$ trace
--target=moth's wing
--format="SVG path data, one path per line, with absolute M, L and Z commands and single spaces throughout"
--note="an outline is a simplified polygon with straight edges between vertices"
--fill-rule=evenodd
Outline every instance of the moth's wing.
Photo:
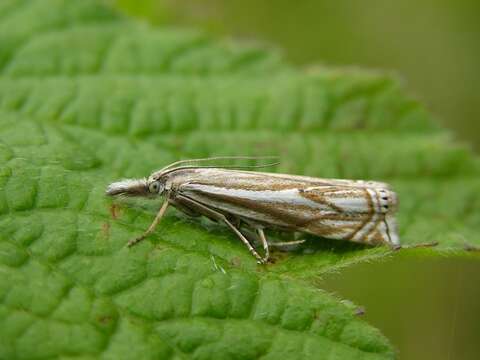
M 380 187 L 329 186 L 309 187 L 300 192 L 301 196 L 326 208 L 310 218 L 299 227 L 302 231 L 329 238 L 346 240 L 371 244 L 380 244 L 384 243 L 394 246 L 399 245 L 399 241 L 394 214 L 396 210 L 397 202 L 396 194 L 390 190 Z
M 333 178 L 319 178 L 307 176 L 299 175 L 295 175 L 276 173 L 254 172 L 250 172 L 256 174 L 260 174 L 266 177 L 277 179 L 281 181 L 290 181 L 298 183 L 302 183 L 306 186 L 345 186 L 352 187 L 369 188 L 386 189 L 390 189 L 390 185 L 386 183 L 377 181 L 365 180 L 331 179 Z
M 372 181 L 318 178 L 304 176 L 273 173 L 268 173 L 247 171 L 231 170 L 215 168 L 201 168 L 197 169 L 186 169 L 177 171 L 169 176 L 171 182 L 179 186 L 185 185 L 186 183 L 191 184 L 208 185 L 218 187 L 226 187 L 230 189 L 247 189 L 257 191 L 262 191 L 292 189 L 303 189 L 309 187 L 336 186 L 383 189 L 388 189 L 389 185 L 385 183 Z
M 307 232 L 323 237 L 369 243 L 388 243 L 394 245 L 398 242 L 393 214 L 396 201 L 395 194 L 378 183 L 378 187 L 368 187 L 363 183 L 358 186 L 352 181 L 342 181 L 330 183 L 323 179 L 315 179 L 311 181 L 303 181 L 302 177 L 283 177 L 273 177 L 260 173 L 215 171 L 203 171 L 203 175 L 181 185 L 178 190 L 181 194 L 220 212 L 250 221 L 262 224 L 267 227 L 276 227 Z
M 251 223 L 257 223 L 262 224 L 267 227 L 275 227 L 296 229 L 296 224 L 303 223 L 309 220 L 319 206 L 310 201 L 315 209 L 305 203 L 310 202 L 299 195 L 299 190 L 295 188 L 278 189 L 276 190 L 249 187 L 249 183 L 240 183 L 237 178 L 234 183 L 231 182 L 227 184 L 221 182 L 217 184 L 211 181 L 205 183 L 197 181 L 183 184 L 178 188 L 178 192 L 183 196 L 196 201 L 212 209 L 214 209 L 226 215 L 229 215 L 246 220 Z

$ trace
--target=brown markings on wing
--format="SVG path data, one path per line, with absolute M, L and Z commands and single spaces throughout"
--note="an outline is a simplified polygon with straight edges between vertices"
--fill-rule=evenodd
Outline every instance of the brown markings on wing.
M 385 240 L 383 236 L 382 236 L 380 231 L 377 231 L 373 237 L 368 241 L 369 244 L 376 245 L 385 244 L 386 241 Z
M 239 198 L 224 195 L 214 194 L 215 198 L 230 204 L 244 207 L 248 209 L 267 215 L 273 218 L 280 219 L 285 225 L 282 226 L 295 230 L 308 232 L 318 236 L 327 237 L 337 234 L 339 230 L 350 229 L 352 225 L 331 225 L 323 224 L 318 220 L 344 220 L 348 215 L 344 213 L 337 213 L 323 214 L 319 216 L 307 218 L 300 213 L 295 215 L 288 211 L 291 207 L 280 203 L 272 204 L 272 205 L 255 202 L 249 199 Z M 295 204 L 295 210 L 312 210 L 311 207 Z M 355 216 L 366 216 L 363 214 L 359 214 Z M 213 195 L 209 193 L 209 198 Z
M 271 204 L 266 204 L 249 199 L 227 195 L 199 191 L 200 194 L 224 203 L 242 208 L 269 216 L 273 219 L 278 219 L 285 225 L 281 225 L 277 221 L 277 227 L 286 226 L 292 229 L 309 232 L 321 236 L 328 237 L 339 233 L 339 230 L 353 229 L 352 234 L 341 238 L 351 240 L 353 236 L 372 220 L 375 212 L 373 201 L 365 188 L 364 190 L 368 206 L 367 212 L 362 213 L 358 212 L 350 214 L 327 199 L 335 196 L 335 188 L 342 192 L 337 197 L 348 197 L 348 190 L 351 189 L 351 197 L 358 197 L 358 191 L 361 187 L 333 184 L 326 181 L 307 178 L 306 179 L 287 176 L 283 177 L 277 174 L 269 174 L 234 171 L 215 172 L 206 177 L 206 173 L 188 180 L 188 184 L 197 185 L 213 186 L 221 188 L 255 191 L 275 191 L 291 189 L 299 189 L 299 195 L 316 203 L 331 208 L 333 213 L 311 218 L 302 217 L 302 211 L 312 211 L 312 207 L 296 204 L 295 209 L 299 210 L 298 216 L 291 213 L 292 206 L 279 203 Z M 321 220 L 347 220 L 351 217 L 355 217 L 351 220 L 362 222 L 356 227 L 350 224 L 333 226 L 314 222 Z M 381 216 L 367 236 L 373 232 L 381 220 Z M 224 212 L 225 210 L 217 209 Z
M 358 227 L 354 227 L 350 224 L 341 225 L 337 224 L 335 226 L 331 225 L 322 224 L 317 221 L 328 220 L 348 221 L 350 217 L 355 218 L 351 221 L 360 221 L 366 216 L 371 216 L 368 214 L 359 214 L 351 215 L 345 214 L 326 215 L 322 215 L 310 219 L 300 226 L 311 233 L 321 236 L 327 237 L 330 235 L 335 234 L 341 232 L 340 230 L 349 230 L 354 228 L 354 232 Z M 352 239 L 351 235 L 342 236 L 342 239 L 346 240 L 350 240 Z M 368 218 L 364 220 L 363 219 L 362 224 L 368 222 Z
M 370 231 L 366 234 L 365 233 L 364 239 L 368 241 L 365 241 L 371 244 L 380 244 L 384 242 L 384 240 L 377 228 L 381 221 L 385 221 L 385 215 L 380 213 L 378 214 L 380 215 L 378 218 L 375 222 L 374 225 Z M 380 203 L 379 195 L 377 191 L 375 191 L 375 197 L 377 204 L 381 204 Z M 368 238 L 375 230 L 377 232 L 375 236 L 370 240 L 367 240 Z
M 329 201 L 327 199 L 324 194 L 327 189 L 329 192 L 333 192 L 333 191 L 332 187 L 325 187 L 322 191 L 322 189 L 318 187 L 314 187 L 316 188 L 306 190 L 304 189 L 299 189 L 299 194 L 303 197 L 310 200 L 320 204 L 325 205 L 340 213 L 344 210 Z
M 346 197 L 344 196 L 358 197 L 358 187 L 355 191 L 347 192 L 348 188 L 342 186 L 332 187 L 330 186 L 323 189 L 310 189 L 307 191 L 302 191 L 300 192 L 302 196 L 318 203 L 326 205 L 337 211 L 337 213 L 331 214 L 323 214 L 320 216 L 310 219 L 301 226 L 307 228 L 311 225 L 317 225 L 319 234 L 327 230 L 327 228 L 332 229 L 328 231 L 330 234 L 343 230 L 352 228 L 351 224 L 331 226 L 326 225 L 314 224 L 316 221 L 323 220 L 335 220 L 340 221 L 355 217 L 354 221 L 361 221 L 359 225 L 354 227 L 352 233 L 344 237 L 345 240 L 352 240 L 357 233 L 373 219 L 375 212 L 373 201 L 367 189 L 361 189 L 367 202 L 368 208 L 366 212 L 361 212 L 349 213 L 327 200 L 327 198 L 335 197 L 335 187 L 342 192 L 338 192 L 338 197 Z M 324 195 L 327 191 L 328 195 Z
M 279 203 L 275 204 L 267 204 L 248 199 L 228 195 L 213 193 L 206 193 L 210 199 L 213 199 L 228 204 L 236 206 L 270 216 L 273 218 L 279 219 L 283 223 L 292 228 L 297 228 L 306 220 L 300 215 L 295 215 L 288 211 L 288 206 Z
M 262 182 L 247 181 L 243 182 L 235 181 L 211 181 L 197 180 L 193 180 L 188 182 L 190 184 L 199 185 L 214 186 L 219 188 L 223 188 L 235 190 L 262 191 L 276 191 L 294 189 L 301 189 L 311 185 L 311 184 L 288 182 L 283 183 L 283 182 L 264 181 Z
M 218 201 L 270 216 L 272 218 L 281 220 L 282 223 L 288 224 L 291 228 L 298 229 L 306 226 L 313 221 L 320 219 L 331 220 L 341 220 L 346 217 L 342 214 L 343 210 L 334 204 L 326 200 L 317 190 L 315 195 L 310 189 L 305 192 L 303 188 L 312 187 L 313 183 L 273 183 L 271 177 L 267 176 L 263 182 L 257 179 L 253 182 L 232 183 L 227 180 L 201 181 L 189 181 L 189 185 L 197 185 L 221 187 L 231 189 L 237 189 L 251 191 L 277 191 L 289 189 L 299 190 L 299 194 L 304 197 L 324 206 L 331 209 L 332 213 L 323 215 L 319 217 L 311 218 L 305 218 L 302 213 L 316 211 L 311 206 L 298 204 L 292 205 L 284 204 L 279 202 L 267 204 L 251 199 L 229 195 L 220 194 L 212 192 L 207 192 L 197 189 L 195 191 Z M 329 234 L 333 233 L 334 228 L 325 224 L 322 231 Z M 292 214 L 292 209 L 298 211 L 298 215 Z M 331 191 L 332 191 L 332 186 L 323 185 Z M 317 184 L 314 188 L 318 190 L 322 187 Z M 244 179 L 251 181 L 253 179 Z M 268 182 L 272 182 L 269 186 Z
M 289 175 L 248 172 L 216 169 L 209 171 L 205 171 L 198 173 L 192 175 L 188 181 L 191 184 L 215 186 L 221 188 L 235 189 L 255 191 L 272 191 L 294 189 L 303 189 L 314 186 L 332 186 L 326 181 L 318 180 L 314 178 L 289 176 Z
M 267 204 L 250 199 L 210 192 L 203 192 L 197 189 L 198 193 L 220 202 L 239 207 L 269 216 L 274 219 L 279 219 L 284 225 L 296 230 L 304 231 L 321 236 L 327 237 L 337 234 L 340 230 L 351 229 L 352 225 L 348 224 L 344 225 L 331 225 L 321 224 L 318 220 L 347 220 L 351 217 L 355 217 L 354 221 L 361 221 L 363 217 L 367 216 L 363 223 L 367 222 L 371 216 L 370 212 L 368 213 L 359 213 L 351 214 L 347 213 L 342 209 L 323 198 L 318 192 L 314 196 L 313 192 L 306 191 L 301 195 L 310 194 L 304 197 L 331 208 L 332 212 L 328 214 L 323 213 L 322 215 L 314 217 L 308 217 L 302 216 L 302 211 L 312 211 L 312 207 L 305 205 L 294 204 L 295 210 L 299 210 L 298 215 L 292 214 L 292 207 L 287 204 L 277 203 L 271 204 Z M 331 186 L 329 191 L 332 191 Z
M 367 218 L 353 231 L 351 235 L 348 236 L 347 240 L 352 240 L 358 232 L 362 229 L 370 222 L 371 222 L 375 213 L 374 204 L 372 199 L 367 189 L 364 189 L 365 199 L 366 197 L 368 208 L 368 212 L 369 214 Z

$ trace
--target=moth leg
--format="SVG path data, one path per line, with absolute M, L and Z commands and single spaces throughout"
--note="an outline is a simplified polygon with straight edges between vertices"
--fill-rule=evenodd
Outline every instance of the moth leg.
M 262 237 L 258 231 L 264 229 L 258 223 L 247 222 L 248 227 L 257 231 L 257 236 L 252 232 L 248 230 L 248 228 L 243 231 L 245 236 L 248 239 L 253 242 L 257 242 L 259 239 L 262 244 L 264 248 L 266 256 L 264 258 L 266 262 L 269 257 L 269 248 L 274 247 L 279 248 L 302 244 L 306 242 L 306 239 L 288 241 L 284 242 L 270 242 L 266 240 L 267 249 L 265 246 L 265 243 L 263 242 Z M 262 235 L 266 238 L 264 234 Z
M 268 261 L 269 257 L 269 245 L 266 239 L 264 232 L 262 228 L 258 227 L 256 230 L 259 238 L 263 246 L 265 255 L 264 254 L 263 261 L 265 263 Z
M 433 242 L 422 243 L 409 245 L 396 245 L 391 248 L 395 251 L 403 249 L 420 248 L 436 247 L 439 243 L 437 241 L 433 241 Z
M 269 246 L 274 247 L 287 247 L 289 246 L 302 244 L 306 242 L 307 241 L 303 239 L 301 240 L 296 240 L 285 242 L 278 242 L 268 243 Z
M 186 203 L 190 207 L 210 218 L 215 220 L 224 222 L 238 237 L 241 240 L 256 259 L 259 264 L 263 264 L 264 260 L 257 252 L 253 247 L 245 236 L 222 214 L 198 202 L 187 197 L 181 195 L 177 195 L 176 198 L 182 202 Z
M 169 204 L 169 200 L 167 198 L 162 205 L 155 218 L 147 230 L 140 236 L 129 241 L 127 245 L 129 247 L 130 247 L 138 243 L 144 239 L 155 230 L 156 227 L 165 213 L 167 208 Z
M 189 207 L 185 204 L 179 201 L 172 199 L 170 199 L 170 204 L 180 211 L 184 213 L 186 215 L 192 217 L 197 217 L 201 216 L 201 214 L 193 209 Z

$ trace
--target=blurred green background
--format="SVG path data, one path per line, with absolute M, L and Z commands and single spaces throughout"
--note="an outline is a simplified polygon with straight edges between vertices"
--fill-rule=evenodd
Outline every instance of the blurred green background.
M 422 101 L 442 124 L 453 129 L 458 138 L 469 142 L 480 150 L 480 0 L 404 0 L 400 1 L 380 0 L 299 0 L 294 2 L 286 0 L 204 0 L 200 1 L 186 0 L 110 0 L 130 14 L 149 19 L 152 23 L 182 25 L 203 29 L 211 33 L 248 41 L 259 41 L 282 49 L 290 62 L 301 65 L 320 63 L 336 66 L 356 66 L 393 71 L 406 81 L 410 94 Z
M 335 66 L 355 66 L 389 71 L 405 80 L 409 93 L 423 102 L 443 125 L 452 129 L 452 135 L 480 150 L 480 0 L 406 0 L 400 1 L 378 0 L 316 0 L 262 0 L 205 0 L 201 1 L 145 0 L 109 0 L 128 14 L 147 19 L 155 24 L 194 27 L 221 36 L 231 36 L 244 41 L 260 42 L 282 50 L 289 61 L 302 66 L 319 63 Z M 357 265 L 322 280 L 319 286 L 365 307 L 365 319 L 384 332 L 396 346 L 402 359 L 480 359 L 480 263 L 478 259 L 418 258 L 400 256 L 383 263 Z

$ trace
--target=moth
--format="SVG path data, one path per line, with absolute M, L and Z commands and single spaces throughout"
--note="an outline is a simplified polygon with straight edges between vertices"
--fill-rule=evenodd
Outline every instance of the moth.
M 269 258 L 269 246 L 265 234 L 265 229 L 275 229 L 312 234 L 321 237 L 375 245 L 383 244 L 395 248 L 400 246 L 395 217 L 397 206 L 397 196 L 386 183 L 371 181 L 316 178 L 312 177 L 244 170 L 221 167 L 197 165 L 200 161 L 224 158 L 219 157 L 207 159 L 183 160 L 171 164 L 143 179 L 129 179 L 111 183 L 105 193 L 111 196 L 163 197 L 164 201 L 151 225 L 142 235 L 130 241 L 127 246 L 135 245 L 153 232 L 170 205 L 190 216 L 203 216 L 228 226 L 245 245 L 259 263 L 266 263 Z M 243 228 L 249 229 L 258 239 L 263 246 L 264 256 L 260 255 L 250 241 L 248 236 L 242 232 Z

